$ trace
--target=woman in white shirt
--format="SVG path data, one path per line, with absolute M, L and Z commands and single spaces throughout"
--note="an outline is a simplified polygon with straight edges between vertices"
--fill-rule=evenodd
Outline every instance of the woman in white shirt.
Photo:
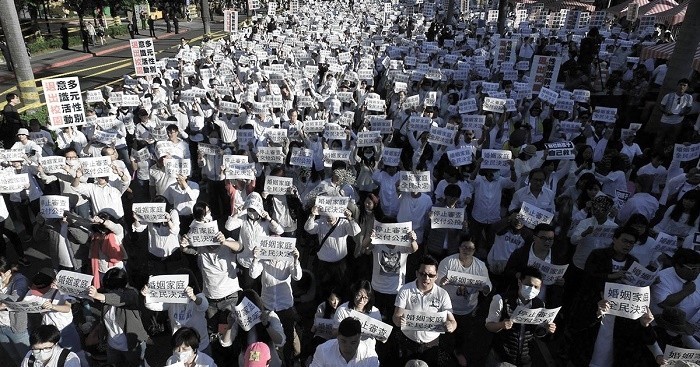
M 178 363 L 185 367 L 217 367 L 216 363 L 208 354 L 201 351 L 201 346 L 200 341 L 206 340 L 208 345 L 208 335 L 202 338 L 195 329 L 188 327 L 184 327 L 176 330 L 171 339 L 171 344 L 173 348 L 173 354 L 165 363 L 169 366 Z
M 362 280 L 351 285 L 351 299 L 339 306 L 334 316 L 334 332 L 336 333 L 341 321 L 348 317 L 352 317 L 351 311 L 359 312 L 377 320 L 382 320 L 380 312 L 374 305 L 374 295 L 370 282 L 366 280 Z M 370 354 L 376 356 L 376 339 L 369 336 L 363 336 L 359 342 L 365 344 L 367 349 Z
M 700 190 L 690 190 L 683 195 L 677 204 L 673 205 L 667 209 L 661 222 L 654 227 L 654 232 L 658 233 L 663 232 L 683 239 L 687 236 L 693 234 L 698 227 L 700 220 Z

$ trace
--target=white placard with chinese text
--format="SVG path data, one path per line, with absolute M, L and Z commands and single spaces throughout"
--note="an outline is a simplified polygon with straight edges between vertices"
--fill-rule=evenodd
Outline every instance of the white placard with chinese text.
M 609 303 L 610 307 L 608 314 L 636 320 L 640 318 L 648 309 L 650 297 L 650 291 L 649 287 L 636 287 L 622 284 L 606 282 L 603 297 Z
M 65 212 L 70 210 L 69 203 L 69 199 L 67 196 L 55 195 L 47 195 L 40 197 L 40 212 L 43 218 L 52 219 L 63 218 Z
M 185 292 L 189 282 L 189 276 L 186 274 L 169 274 L 167 275 L 150 276 L 148 282 L 148 293 L 146 297 L 147 302 L 156 302 L 172 304 L 186 304 L 190 301 Z

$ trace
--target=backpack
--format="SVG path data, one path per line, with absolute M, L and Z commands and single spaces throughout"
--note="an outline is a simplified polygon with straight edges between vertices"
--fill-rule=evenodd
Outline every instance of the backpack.
M 70 349 L 62 349 L 62 350 L 57 363 L 57 367 L 64 367 L 68 356 L 71 351 Z M 33 354 L 31 354 L 28 360 L 27 366 L 29 367 L 33 367 L 35 362 L 35 358 Z

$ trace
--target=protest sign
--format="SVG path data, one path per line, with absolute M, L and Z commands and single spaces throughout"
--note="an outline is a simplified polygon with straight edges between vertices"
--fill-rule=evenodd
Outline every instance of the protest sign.
M 238 33 L 238 18 L 239 16 L 237 10 L 225 9 L 224 12 L 224 32 L 229 33 L 234 33 L 232 34 Z
M 260 317 L 262 311 L 252 302 L 245 296 L 240 303 L 234 307 L 234 314 L 236 321 L 241 328 L 245 331 L 250 331 L 252 327 L 261 322 Z
M 285 156 L 283 150 L 282 152 L 282 147 L 259 147 L 257 153 L 255 154 L 258 159 L 258 162 L 263 163 L 268 163 L 283 164 Z
M 165 169 L 166 173 L 171 176 L 182 175 L 189 178 L 191 171 L 191 159 L 185 159 L 169 158 L 164 161 Z
M 12 302 L 7 300 L 3 301 L 8 310 L 16 312 L 33 313 L 41 313 L 45 311 L 42 305 L 48 300 L 41 297 L 36 296 L 32 295 L 27 295 L 23 301 Z
M 219 106 L 218 108 L 221 113 L 230 114 L 237 114 L 239 110 L 240 107 L 238 103 L 225 101 L 221 101 L 219 102 Z
M 290 165 L 311 168 L 313 164 L 313 151 L 310 149 L 293 147 L 290 159 Z
M 543 86 L 540 90 L 538 96 L 538 98 L 552 105 L 556 105 L 559 95 L 558 93 L 548 88 Z
M 482 160 L 480 168 L 483 169 L 507 169 L 511 166 L 509 162 L 512 158 L 512 152 L 508 150 L 482 149 Z
M 425 131 L 429 131 L 432 123 L 431 119 L 428 117 L 414 116 L 410 116 L 408 124 L 409 124 L 408 129 L 412 131 L 419 131 L 417 132 Z
M 293 253 L 296 248 L 296 238 L 262 236 L 261 236 L 260 237 L 260 241 L 258 246 L 259 250 L 258 260 L 268 260 L 293 261 Z
M 482 111 L 488 111 L 493 112 L 502 113 L 506 111 L 506 99 L 487 97 L 485 97 L 482 107 Z
M 558 77 L 561 62 L 561 58 L 537 55 L 533 58 L 530 76 L 530 84 L 532 93 L 539 93 L 542 87 L 553 89 Z
M 55 195 L 46 195 L 41 197 L 40 198 L 40 213 L 44 218 L 48 219 L 52 219 L 63 218 L 65 212 L 70 210 L 69 203 L 69 199 L 67 196 Z
M 388 324 L 374 318 L 366 314 L 358 312 L 352 309 L 350 311 L 349 317 L 359 320 L 362 326 L 362 334 L 374 338 L 383 343 L 387 341 L 388 338 L 392 331 L 392 326 Z
M 225 175 L 227 179 L 247 180 L 251 181 L 255 180 L 256 176 L 255 163 L 236 163 L 233 161 L 226 161 L 225 158 L 228 156 L 224 156 L 224 162 Z
M 432 183 L 430 171 L 410 172 L 412 171 L 400 171 L 400 177 L 398 190 L 406 192 L 432 192 Z
M 314 320 L 314 336 L 320 337 L 324 339 L 331 339 L 335 338 L 334 325 L 334 319 L 327 319 L 316 317 Z
M 166 221 L 166 203 L 134 203 L 132 207 L 133 213 L 138 216 L 139 221 L 143 223 L 162 223 Z
M 626 272 L 624 276 L 624 280 L 625 284 L 638 287 L 644 287 L 651 286 L 654 282 L 658 274 L 657 272 L 651 271 L 637 262 L 635 261 Z
M 573 92 L 573 99 L 575 102 L 584 103 L 588 103 L 590 99 L 590 90 L 574 89 Z
M 560 121 L 559 126 L 560 130 L 564 133 L 567 134 L 571 134 L 571 138 L 578 136 L 582 131 L 582 125 L 580 122 L 570 121 Z
M 576 152 L 574 145 L 571 141 L 564 141 L 566 142 L 544 143 L 547 150 L 547 160 L 574 160 Z
M 186 288 L 188 287 L 189 277 L 187 274 L 170 274 L 166 275 L 150 276 L 148 280 L 148 287 L 147 302 L 155 302 L 173 304 L 186 304 L 190 301 L 186 293 Z
M 28 173 L 23 173 L 19 174 L 12 174 L 0 175 L 0 193 L 16 193 L 25 190 L 30 184 Z
M 130 40 L 130 45 L 134 67 L 136 76 L 144 76 L 157 75 L 158 71 L 157 63 L 154 50 L 153 42 L 153 38 L 146 38 L 144 39 L 134 39 Z
M 407 234 L 412 230 L 412 222 L 392 223 L 382 223 L 375 220 L 373 228 L 375 234 L 372 240 L 372 244 L 386 244 L 407 247 L 411 245 L 411 241 Z
M 39 163 L 43 169 L 44 173 L 49 174 L 64 172 L 64 168 L 66 165 L 66 161 L 65 157 L 61 156 L 49 156 L 45 157 L 39 157 Z
M 219 243 L 215 238 L 219 232 L 218 223 L 215 221 L 205 223 L 193 222 L 187 235 L 187 236 L 192 247 L 208 246 L 212 246 L 219 245 Z
M 461 130 L 472 130 L 476 136 L 481 137 L 481 132 L 485 123 L 486 115 L 462 115 L 462 123 Z
M 466 147 L 450 150 L 447 151 L 448 158 L 450 162 L 455 166 L 463 166 L 468 165 L 472 163 L 472 159 L 474 152 L 474 146 L 466 146 Z
M 448 270 L 446 275 L 448 282 L 448 284 L 456 286 L 463 286 L 472 289 L 472 293 L 474 292 L 483 290 L 486 287 L 491 288 L 491 283 L 488 277 L 476 275 L 468 273 L 461 272 L 453 270 Z
M 588 238 L 595 238 L 605 240 L 612 240 L 614 232 L 617 227 L 608 225 L 593 225 L 593 231 L 589 234 Z
M 356 146 L 359 147 L 373 147 L 381 141 L 381 133 L 378 131 L 362 131 L 357 133 L 357 137 Z
M 677 237 L 663 232 L 659 232 L 656 238 L 654 249 L 655 251 L 673 253 L 678 249 L 678 242 Z
M 350 157 L 353 151 L 347 150 L 338 150 L 324 149 L 323 152 L 324 167 L 332 167 L 333 162 L 338 161 L 342 161 L 348 163 L 350 162 Z
M 74 272 L 66 270 L 60 270 L 56 277 L 56 283 L 57 287 L 61 293 L 71 296 L 84 298 L 88 297 L 88 289 L 92 284 L 93 280 L 93 276 L 91 275 Z
M 269 140 L 273 142 L 273 143 L 280 144 L 284 142 L 284 139 L 288 138 L 287 137 L 287 129 L 277 128 L 270 128 L 265 130 L 265 134 Z
M 83 176 L 90 178 L 107 177 L 112 173 L 111 163 L 111 157 L 106 157 L 83 158 L 79 158 L 80 163 L 82 168 Z
M 517 216 L 520 221 L 527 227 L 533 230 L 538 224 L 543 223 L 550 224 L 553 218 L 554 218 L 554 214 L 546 210 L 540 208 L 532 204 L 523 201 L 520 210 Z
M 248 147 L 250 143 L 254 144 L 256 140 L 255 133 L 254 129 L 237 129 L 236 132 L 236 140 L 239 147 L 243 148 Z
M 110 145 L 114 143 L 117 139 L 117 131 L 113 131 L 95 130 L 92 139 L 105 145 Z
M 381 159 L 385 166 L 398 166 L 400 162 L 402 148 L 393 148 L 385 147 L 382 152 L 382 156 Z
M 677 160 L 683 162 L 690 161 L 696 159 L 700 156 L 700 143 L 695 143 L 697 144 L 692 144 L 687 146 L 683 144 L 675 144 L 674 149 L 673 156 L 673 160 Z
M 558 280 L 563 279 L 565 273 L 568 267 L 568 264 L 562 265 L 557 265 L 549 263 L 536 257 L 530 256 L 528 263 L 528 265 L 536 268 L 541 271 L 543 277 L 542 281 L 544 285 L 550 285 L 555 284 Z
M 435 126 L 431 126 L 429 131 L 428 140 L 429 143 L 434 143 L 434 144 L 447 146 L 454 145 L 454 137 L 456 133 L 455 129 L 445 127 L 445 128 Z
M 669 367 L 676 364 L 673 362 L 683 362 L 696 364 L 700 364 L 700 350 L 696 349 L 689 349 L 677 347 L 667 343 L 664 353 L 663 359 L 668 362 Z M 689 364 L 683 364 L 683 366 L 687 366 Z
M 548 324 L 553 323 L 561 307 L 559 307 L 552 309 L 541 308 L 531 309 L 524 306 L 520 305 L 511 313 L 510 318 L 514 323 L 536 325 Z
M 326 124 L 326 120 L 307 120 L 305 121 L 304 122 L 304 131 L 308 133 L 316 133 L 321 132 L 323 131 Z
M 457 105 L 458 107 L 458 111 L 460 114 L 464 114 L 473 112 L 478 111 L 478 106 L 475 98 L 471 98 L 467 99 L 458 101 Z
M 614 123 L 616 120 L 617 108 L 610 108 L 606 107 L 596 106 L 592 116 L 592 121 L 599 121 L 609 123 Z
M 265 192 L 271 195 L 283 195 L 287 194 L 288 189 L 293 185 L 293 178 L 282 177 L 276 176 L 266 176 L 264 187 L 264 192 Z
M 630 192 L 617 189 L 615 191 L 615 195 L 614 199 L 615 207 L 619 210 L 629 198 L 632 194 Z
M 603 297 L 609 303 L 610 307 L 608 314 L 636 320 L 648 311 L 650 297 L 650 291 L 649 287 L 638 287 L 615 283 L 606 282 Z
M 122 106 L 133 107 L 139 106 L 141 103 L 141 101 L 138 95 L 132 94 L 124 94 L 122 98 Z
M 462 229 L 464 225 L 464 208 L 459 208 L 432 207 L 430 214 L 431 224 L 431 228 L 445 228 Z
M 447 311 L 433 312 L 424 312 L 408 310 L 404 310 L 404 318 L 406 322 L 405 326 L 401 326 L 401 330 L 408 331 L 429 331 L 443 333 L 446 331 Z
M 204 155 L 217 155 L 219 154 L 220 150 L 217 146 L 209 144 L 202 143 L 198 143 L 197 145 L 197 149 L 198 153 L 200 153 Z
M 58 129 L 69 126 L 77 126 L 86 124 L 85 111 L 83 105 L 83 101 L 78 77 L 63 78 L 49 79 L 42 80 L 42 85 L 48 113 L 48 123 L 52 129 Z
M 103 101 L 104 99 L 102 93 L 102 91 L 98 90 L 88 90 L 90 91 L 86 91 L 86 102 L 89 103 L 98 103 Z
M 345 211 L 349 203 L 350 197 L 337 197 L 318 195 L 315 200 L 315 204 L 320 214 L 325 215 L 332 215 L 338 217 L 345 217 Z

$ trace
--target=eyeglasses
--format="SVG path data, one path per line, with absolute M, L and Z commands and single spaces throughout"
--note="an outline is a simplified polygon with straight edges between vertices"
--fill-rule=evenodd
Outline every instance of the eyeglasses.
M 700 271 L 700 265 L 692 266 L 685 264 L 684 263 L 683 267 L 689 270 L 694 271 Z
M 555 238 L 553 237 L 548 237 L 536 235 L 535 237 L 539 238 L 540 239 L 545 242 L 554 242 Z
M 43 348 L 34 348 L 30 349 L 33 351 L 40 352 L 46 352 L 52 350 L 54 348 L 55 344 L 49 347 Z
M 362 300 L 367 300 L 370 298 L 366 295 L 359 294 L 355 296 L 355 299 Z
M 418 272 L 419 275 L 423 277 L 426 277 L 431 279 L 437 277 L 437 274 L 428 273 L 424 272 Z

